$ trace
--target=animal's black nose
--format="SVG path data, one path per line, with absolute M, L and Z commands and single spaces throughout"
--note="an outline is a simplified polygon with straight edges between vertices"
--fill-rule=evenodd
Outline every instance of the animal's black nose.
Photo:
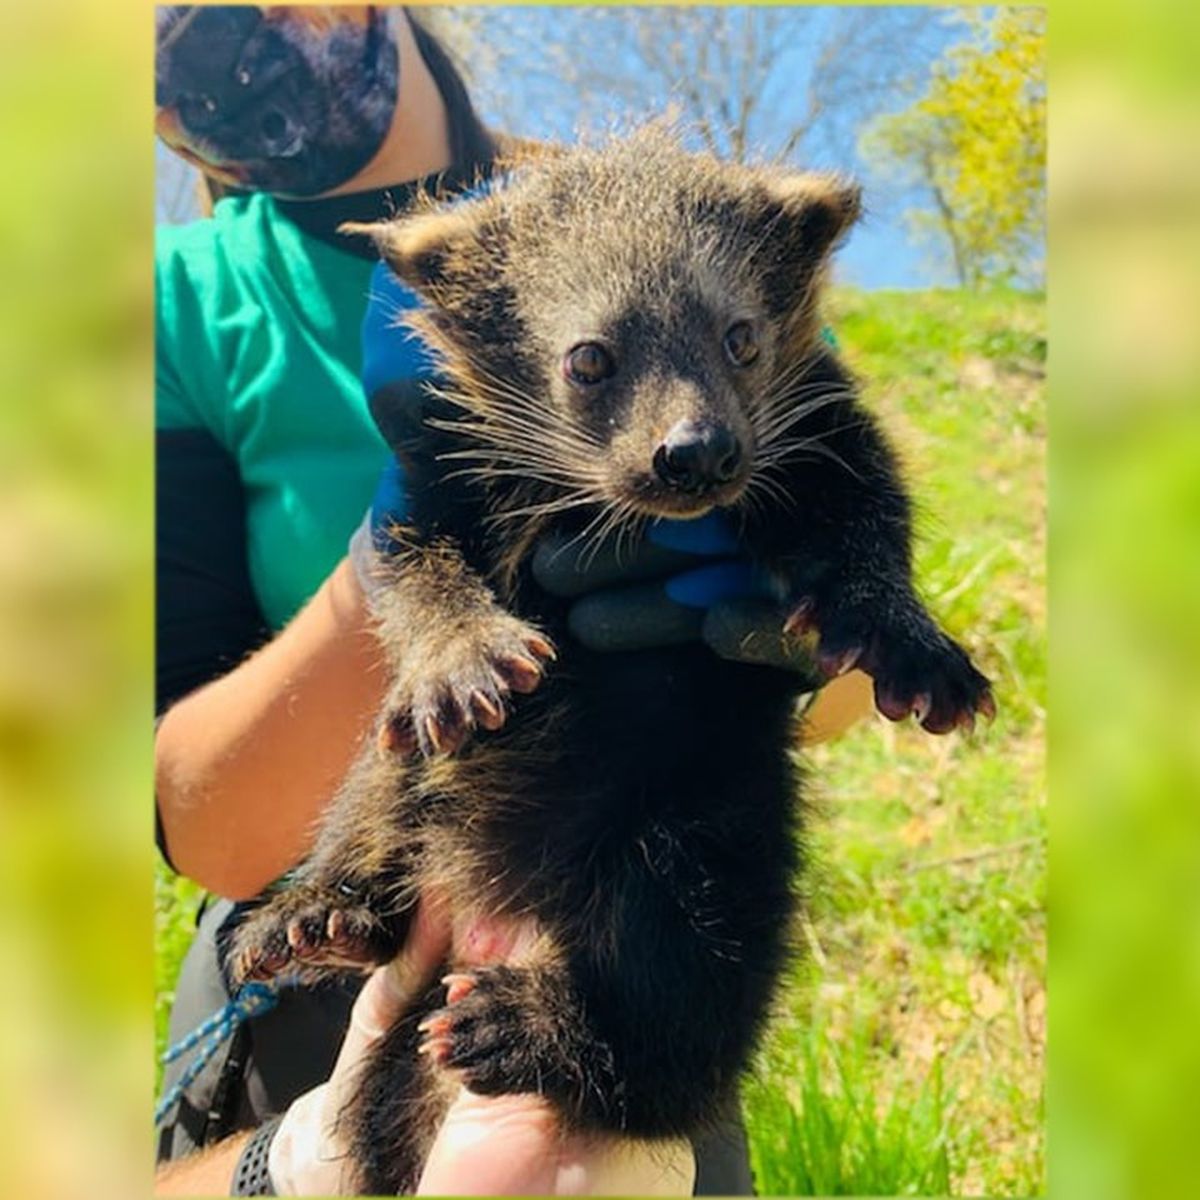
M 654 456 L 654 468 L 660 479 L 671 486 L 686 491 L 698 491 L 730 481 L 737 473 L 742 461 L 742 447 L 734 433 L 726 426 L 705 421 L 699 422 L 685 420 L 679 422 L 670 430 Z

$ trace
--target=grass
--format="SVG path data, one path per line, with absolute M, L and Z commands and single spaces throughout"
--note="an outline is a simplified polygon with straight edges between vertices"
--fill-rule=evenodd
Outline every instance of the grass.
M 759 1195 L 876 1196 L 949 1194 L 951 1188 L 947 1139 L 947 1109 L 940 1064 L 935 1064 L 919 1092 L 880 1106 L 867 1066 L 871 1046 L 861 1037 L 844 1044 L 833 1043 L 822 1026 L 791 1027 L 797 1041 L 789 1051 L 800 1072 L 783 1083 L 766 1075 L 755 1076 L 744 1090 L 744 1103 L 750 1120 L 752 1165 Z M 785 1034 L 776 1033 L 777 1045 Z
M 159 862 L 155 877 L 155 1029 L 156 1063 L 167 1047 L 167 1032 L 170 1013 L 175 997 L 175 985 L 180 965 L 193 936 L 196 916 L 203 894 L 203 890 L 189 879 L 173 875 Z M 161 1063 L 156 1070 L 156 1091 L 161 1081 Z
M 811 772 L 810 859 L 800 937 L 807 948 L 744 1099 L 758 1189 L 762 1194 L 879 1195 L 1031 1195 L 1043 1191 L 1046 816 L 1044 804 L 1045 644 L 1044 315 L 1040 298 L 1013 293 L 836 293 L 830 316 L 849 360 L 866 381 L 867 399 L 899 442 L 921 509 L 917 578 L 932 608 L 995 681 L 1000 717 L 971 738 L 937 738 L 875 718 L 807 754 Z
M 1030 1195 L 1042 1192 L 1045 1004 L 1045 520 L 1044 307 L 1040 297 L 1006 292 L 838 293 L 829 314 L 848 360 L 866 382 L 866 397 L 899 444 L 921 509 L 916 574 L 933 610 L 995 681 L 1000 717 L 971 737 L 936 738 L 874 718 L 809 753 L 809 865 L 799 937 L 805 948 L 743 1097 L 758 1191 L 767 1195 Z M 199 892 L 162 872 L 157 883 L 157 1019 L 161 1049 L 178 963 L 190 937 Z

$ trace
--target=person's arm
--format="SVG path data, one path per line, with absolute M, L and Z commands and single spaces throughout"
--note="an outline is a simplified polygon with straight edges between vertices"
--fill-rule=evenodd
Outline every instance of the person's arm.
M 158 1170 L 155 1177 L 154 1196 L 223 1196 L 229 1194 L 234 1172 L 241 1154 L 253 1131 L 243 1131 L 195 1154 L 165 1165 Z
M 155 617 L 156 715 L 185 695 L 234 667 L 271 635 L 261 612 L 248 570 L 245 491 L 235 457 L 206 429 L 195 427 L 158 429 L 155 444 Z M 161 376 L 158 391 L 159 404 L 170 405 L 173 397 Z
M 178 701 L 162 718 L 155 739 L 155 783 L 161 823 L 170 860 L 177 869 L 213 891 L 235 899 L 250 898 L 302 858 L 311 844 L 316 818 L 347 771 L 383 695 L 386 676 L 358 582 L 346 559 L 342 561 L 308 604 L 282 633 L 234 670 Z

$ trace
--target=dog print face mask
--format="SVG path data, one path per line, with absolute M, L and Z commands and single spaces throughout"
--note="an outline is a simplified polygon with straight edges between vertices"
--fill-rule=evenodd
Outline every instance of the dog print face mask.
M 240 189 L 268 191 L 286 197 L 312 197 L 336 188 L 361 171 L 380 149 L 391 125 L 398 94 L 399 57 L 388 11 L 377 7 L 221 6 L 159 6 L 156 19 L 156 130 L 169 146 L 216 180 Z

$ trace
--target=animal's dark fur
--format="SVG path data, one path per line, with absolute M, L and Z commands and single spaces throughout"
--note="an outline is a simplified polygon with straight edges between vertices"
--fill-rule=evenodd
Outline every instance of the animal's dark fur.
M 417 893 L 436 885 L 459 906 L 534 917 L 544 935 L 519 962 L 475 968 L 473 990 L 444 1010 L 444 1058 L 480 1093 L 538 1090 L 554 1100 L 569 1125 L 655 1136 L 697 1133 L 729 1097 L 759 1035 L 785 957 L 792 887 L 801 859 L 794 817 L 799 782 L 786 749 L 797 680 L 783 671 L 723 661 L 698 644 L 624 654 L 593 654 L 567 636 L 565 607 L 532 582 L 531 545 L 544 532 L 579 534 L 579 544 L 658 515 L 693 515 L 721 503 L 739 524 L 744 546 L 778 578 L 791 631 L 813 626 L 827 668 L 853 655 L 875 676 L 880 706 L 892 716 L 918 707 L 927 727 L 942 732 L 991 704 L 986 682 L 926 613 L 911 588 L 909 506 L 889 449 L 833 353 L 819 339 L 816 300 L 827 252 L 857 211 L 857 193 L 838 179 L 727 166 L 685 153 L 654 131 L 614 146 L 550 156 L 518 169 L 508 185 L 481 199 L 421 214 L 375 230 L 389 262 L 428 302 L 416 326 L 442 357 L 448 382 L 426 412 L 389 414 L 410 479 L 414 511 L 386 590 L 379 631 L 396 671 L 379 738 L 343 787 L 297 880 L 256 914 L 240 934 L 235 960 L 242 978 L 299 969 L 307 977 L 384 960 L 402 943 Z M 434 1066 L 416 1053 L 417 1023 L 445 998 L 440 987 L 389 1036 L 368 1070 L 353 1118 L 355 1152 L 369 1191 L 410 1189 L 443 1104 Z M 734 430 L 745 452 L 736 477 L 685 495 L 656 479 L 650 463 L 667 430 L 692 419 Z M 601 385 L 582 388 L 562 376 L 563 353 L 579 341 L 597 341 L 610 348 L 618 369 Z M 721 351 L 725 329 L 749 320 L 760 351 L 754 363 L 736 368 Z

